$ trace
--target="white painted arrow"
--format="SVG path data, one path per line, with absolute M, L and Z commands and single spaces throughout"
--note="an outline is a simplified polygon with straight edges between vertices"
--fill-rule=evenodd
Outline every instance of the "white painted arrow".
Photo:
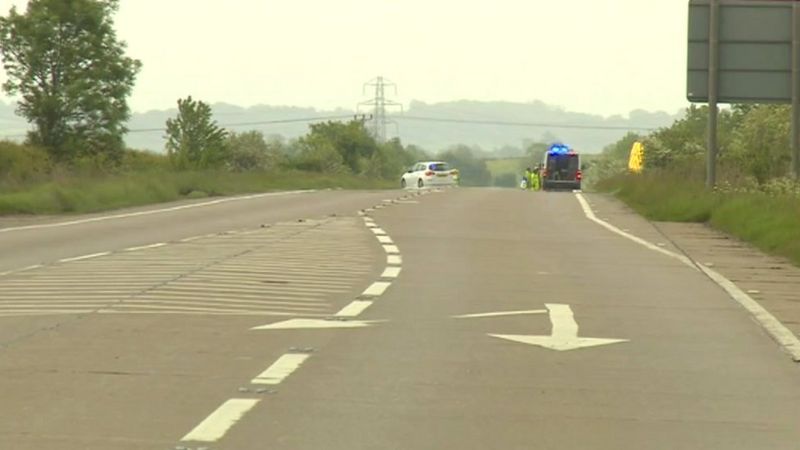
M 489 334 L 493 337 L 526 344 L 539 346 L 558 351 L 565 351 L 624 342 L 629 341 L 625 339 L 587 338 L 578 337 L 578 325 L 574 318 L 573 312 L 570 306 L 565 304 L 546 304 L 552 326 L 551 336 L 519 335 L 511 335 Z

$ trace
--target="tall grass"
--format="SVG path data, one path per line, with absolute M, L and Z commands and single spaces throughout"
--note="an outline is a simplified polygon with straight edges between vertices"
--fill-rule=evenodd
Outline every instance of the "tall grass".
M 291 189 L 358 188 L 387 188 L 396 186 L 394 182 L 352 175 L 313 173 L 290 170 L 280 170 L 273 173 L 259 172 L 234 173 L 226 170 L 198 171 L 173 171 L 166 155 L 129 150 L 124 153 L 121 161 L 111 169 L 100 161 L 90 158 L 79 158 L 66 164 L 53 164 L 45 151 L 38 148 L 0 140 L 0 214 L 34 214 L 83 213 L 183 199 Z
M 756 191 L 745 192 L 737 191 L 710 191 L 705 189 L 697 173 L 690 170 L 674 171 L 653 171 L 640 175 L 620 175 L 606 179 L 598 184 L 598 189 L 614 194 L 641 214 L 652 220 L 707 223 L 716 228 L 752 244 L 769 253 L 786 257 L 800 266 L 800 196 L 789 193 L 783 194 L 772 194 Z
M 164 171 L 87 177 L 66 177 L 58 180 L 34 185 L 25 190 L 0 191 L 0 214 L 32 214 L 83 213 L 185 199 L 291 189 L 357 188 L 378 189 L 393 187 L 395 183 L 348 175 L 330 175 L 300 172 L 260 173 L 233 173 L 225 171 L 185 172 L 168 172 Z

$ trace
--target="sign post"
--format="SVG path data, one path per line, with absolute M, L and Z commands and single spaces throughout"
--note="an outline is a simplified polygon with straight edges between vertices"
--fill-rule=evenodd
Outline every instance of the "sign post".
M 708 111 L 707 142 L 706 187 L 712 190 L 716 185 L 716 172 L 718 148 L 718 94 L 719 90 L 718 85 L 719 78 L 718 74 L 719 70 L 719 7 L 718 0 L 710 0 L 709 10 L 708 59 Z
M 791 143 L 791 173 L 795 180 L 800 180 L 800 7 L 797 2 L 792 2 L 792 46 L 791 50 L 792 66 L 791 82 L 792 100 Z

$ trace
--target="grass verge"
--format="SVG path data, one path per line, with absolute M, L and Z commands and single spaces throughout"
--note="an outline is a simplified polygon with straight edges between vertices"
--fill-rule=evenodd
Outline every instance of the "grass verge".
M 758 192 L 741 193 L 712 192 L 705 189 L 701 183 L 672 174 L 656 172 L 642 175 L 622 175 L 604 180 L 597 185 L 599 190 L 612 193 L 648 219 L 662 221 L 695 222 L 708 223 L 713 227 L 752 244 L 768 253 L 785 257 L 800 266 L 800 197 L 791 195 L 770 195 Z
M 67 177 L 59 180 L 25 186 L 14 190 L 0 190 L 0 215 L 21 214 L 85 213 L 185 199 L 283 190 L 339 188 L 348 189 L 383 189 L 395 187 L 396 182 L 370 179 L 349 175 L 333 175 L 290 171 L 277 173 L 234 173 L 218 171 L 192 172 L 174 172 L 158 171 L 152 172 L 96 177 Z

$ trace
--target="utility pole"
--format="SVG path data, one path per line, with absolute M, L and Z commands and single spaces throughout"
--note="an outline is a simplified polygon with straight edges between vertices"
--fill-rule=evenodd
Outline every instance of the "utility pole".
M 387 118 L 387 108 L 394 107 L 398 107 L 402 110 L 402 104 L 391 100 L 386 100 L 386 87 L 394 88 L 395 96 L 398 92 L 395 84 L 381 76 L 364 84 L 363 91 L 365 94 L 367 88 L 374 88 L 374 99 L 359 103 L 359 109 L 363 106 L 372 108 L 372 114 L 371 131 L 376 140 L 380 143 L 386 142 L 387 134 L 386 129 L 388 124 L 397 124 Z

